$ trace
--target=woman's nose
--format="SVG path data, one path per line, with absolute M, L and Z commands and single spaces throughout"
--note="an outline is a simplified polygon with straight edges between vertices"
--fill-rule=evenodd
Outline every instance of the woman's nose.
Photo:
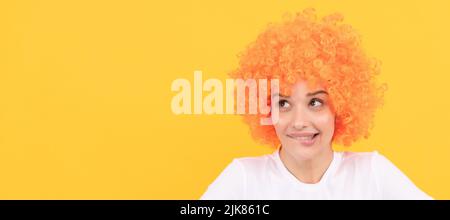
M 304 108 L 298 107 L 296 108 L 295 108 L 293 112 L 292 125 L 294 129 L 300 130 L 311 125 L 310 117 L 309 117 L 308 113 Z

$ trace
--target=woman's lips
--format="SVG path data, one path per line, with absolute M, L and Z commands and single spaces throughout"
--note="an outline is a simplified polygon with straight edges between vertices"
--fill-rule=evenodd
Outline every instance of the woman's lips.
M 312 146 L 315 142 L 319 133 L 301 133 L 297 134 L 288 134 L 287 136 L 292 139 L 300 143 L 301 145 L 306 146 Z

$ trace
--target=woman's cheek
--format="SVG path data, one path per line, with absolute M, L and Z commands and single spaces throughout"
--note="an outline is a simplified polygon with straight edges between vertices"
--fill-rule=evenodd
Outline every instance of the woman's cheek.
M 278 123 L 277 123 L 274 125 L 276 129 L 276 130 L 281 131 L 285 130 L 286 127 L 289 123 L 289 115 L 283 112 L 280 112 L 279 116 Z
M 323 129 L 329 130 L 330 129 L 334 130 L 334 115 L 330 113 L 332 112 L 326 111 L 328 112 L 319 113 L 321 114 L 316 115 L 316 125 L 318 125 Z

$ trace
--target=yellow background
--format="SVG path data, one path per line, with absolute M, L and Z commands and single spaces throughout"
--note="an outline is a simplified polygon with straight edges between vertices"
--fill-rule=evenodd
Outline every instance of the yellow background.
M 383 61 L 381 79 L 389 84 L 385 106 L 377 115 L 375 128 L 369 140 L 362 141 L 346 150 L 361 151 L 377 150 L 385 155 L 410 177 L 419 187 L 437 199 L 450 199 L 450 151 L 449 124 L 450 68 L 448 64 L 450 7 L 449 1 L 316 1 L 233 1 L 0 1 L 0 199 L 197 199 L 228 163 L 235 157 L 254 156 L 270 153 L 272 149 L 252 142 L 247 129 L 238 116 L 222 115 L 176 116 L 171 112 L 170 103 L 175 93 L 170 91 L 171 81 L 183 77 L 193 82 L 193 71 L 202 69 L 204 80 L 211 78 L 225 79 L 227 73 L 237 65 L 236 55 L 262 31 L 267 23 L 279 21 L 286 12 L 300 11 L 307 7 L 315 7 L 320 16 L 339 11 L 345 16 L 345 20 L 361 33 L 367 53 Z

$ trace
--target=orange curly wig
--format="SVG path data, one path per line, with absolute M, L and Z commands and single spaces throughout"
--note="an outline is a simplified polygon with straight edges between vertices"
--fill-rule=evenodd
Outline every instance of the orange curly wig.
M 337 13 L 318 19 L 314 9 L 307 9 L 278 24 L 270 24 L 264 32 L 239 55 L 239 67 L 230 73 L 230 77 L 245 79 L 279 79 L 281 94 L 290 95 L 292 85 L 300 80 L 304 80 L 312 87 L 319 85 L 325 88 L 329 94 L 332 110 L 335 115 L 335 130 L 332 142 L 348 146 L 363 137 L 368 138 L 370 130 L 373 126 L 373 121 L 375 110 L 383 104 L 383 96 L 386 86 L 378 84 L 375 78 L 379 73 L 379 61 L 367 56 L 362 49 L 360 36 L 350 25 L 342 24 L 343 16 Z M 273 126 L 264 126 L 260 124 L 260 118 L 268 115 L 254 114 L 244 114 L 243 119 L 249 126 L 252 137 L 261 144 L 267 144 L 274 147 L 278 146 L 280 143 Z

